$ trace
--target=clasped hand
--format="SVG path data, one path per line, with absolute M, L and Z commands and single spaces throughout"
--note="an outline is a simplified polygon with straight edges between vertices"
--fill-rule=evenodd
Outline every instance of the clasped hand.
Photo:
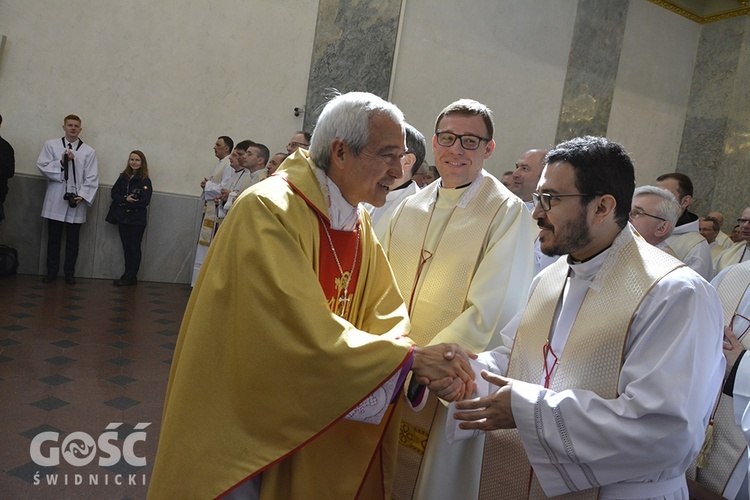
M 744 350 L 744 346 L 737 337 L 730 327 L 725 326 L 724 331 L 723 352 L 726 359 L 726 365 L 725 380 L 732 370 L 732 369 L 740 355 Z
M 474 374 L 469 361 L 470 358 L 476 358 L 475 354 L 465 351 L 456 344 L 441 343 L 433 346 L 421 347 L 415 346 L 412 369 L 419 384 L 427 386 L 432 390 L 439 390 L 444 394 L 443 398 L 450 401 L 462 398 L 473 393 L 475 389 Z
M 454 419 L 462 421 L 458 426 L 462 429 L 475 429 L 486 431 L 501 429 L 510 429 L 516 427 L 511 405 L 511 387 L 514 380 L 490 372 L 486 370 L 482 370 L 481 376 L 490 383 L 500 388 L 486 396 L 457 402 Z

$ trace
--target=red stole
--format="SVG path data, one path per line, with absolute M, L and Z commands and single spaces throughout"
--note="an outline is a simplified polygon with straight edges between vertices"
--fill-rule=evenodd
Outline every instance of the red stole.
M 361 248 L 357 243 L 359 226 L 353 231 L 334 230 L 326 223 L 327 227 L 323 227 L 323 221 L 319 220 L 320 245 L 319 250 L 319 269 L 318 278 L 326 298 L 329 309 L 340 317 L 348 320 L 354 291 L 356 287 L 361 265 Z M 333 245 L 344 275 L 342 276 L 331 246 L 330 241 Z M 358 254 L 356 265 L 352 268 L 355 257 L 355 250 Z M 346 278 L 352 275 L 346 288 Z M 345 287 L 347 291 L 347 297 L 345 297 Z

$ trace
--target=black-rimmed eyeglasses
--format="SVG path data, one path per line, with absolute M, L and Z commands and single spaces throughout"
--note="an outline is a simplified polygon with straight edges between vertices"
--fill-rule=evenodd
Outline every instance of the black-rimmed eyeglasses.
M 474 150 L 478 149 L 482 142 L 488 142 L 492 139 L 490 139 L 468 134 L 460 135 L 449 132 L 443 132 L 439 131 L 435 133 L 438 145 L 445 147 L 449 147 L 453 145 L 458 138 L 462 147 L 467 150 Z
M 594 194 L 580 193 L 573 194 L 543 193 L 533 192 L 532 197 L 534 202 L 535 208 L 538 206 L 544 211 L 549 211 L 552 206 L 552 200 L 567 197 L 575 197 L 594 196 L 598 196 L 598 194 Z
M 638 208 L 634 208 L 630 211 L 629 215 L 631 220 L 637 219 L 641 217 L 646 216 L 663 221 L 667 221 L 664 218 L 650 214 Z
M 737 221 L 738 224 L 750 223 L 750 219 L 738 218 Z

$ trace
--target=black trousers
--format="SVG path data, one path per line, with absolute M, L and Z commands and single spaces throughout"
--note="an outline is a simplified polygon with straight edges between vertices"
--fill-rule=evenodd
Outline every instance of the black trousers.
M 136 225 L 119 223 L 118 227 L 124 253 L 125 265 L 125 275 L 129 277 L 136 277 L 138 271 L 140 266 L 142 256 L 141 247 L 142 240 L 146 227 L 145 225 Z
M 73 277 L 75 274 L 75 266 L 77 259 L 79 248 L 79 241 L 80 231 L 82 224 L 78 223 L 68 223 L 56 220 L 48 219 L 47 265 L 47 275 L 57 275 L 60 265 L 60 254 L 63 229 L 65 229 L 66 234 L 65 257 L 63 270 L 66 277 Z

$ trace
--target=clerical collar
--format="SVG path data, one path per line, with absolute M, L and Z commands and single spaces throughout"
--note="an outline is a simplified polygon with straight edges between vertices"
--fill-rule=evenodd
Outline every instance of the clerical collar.
M 597 254 L 581 262 L 573 261 L 569 255 L 568 258 L 568 264 L 576 279 L 592 280 L 601 267 L 610 251 L 611 245 Z
M 465 188 L 471 185 L 473 181 L 463 185 L 455 187 L 456 188 L 448 188 L 442 185 L 442 181 L 441 179 L 440 188 L 443 189 L 453 189 L 457 190 Z
M 338 187 L 326 174 L 324 170 L 311 165 L 311 167 L 320 185 L 327 206 L 331 229 L 338 230 L 353 231 L 356 227 L 359 217 L 358 207 L 351 206 L 346 200 Z
M 404 189 L 410 185 L 413 181 L 412 180 L 408 180 L 408 181 L 399 186 L 389 190 L 391 192 L 400 190 Z

